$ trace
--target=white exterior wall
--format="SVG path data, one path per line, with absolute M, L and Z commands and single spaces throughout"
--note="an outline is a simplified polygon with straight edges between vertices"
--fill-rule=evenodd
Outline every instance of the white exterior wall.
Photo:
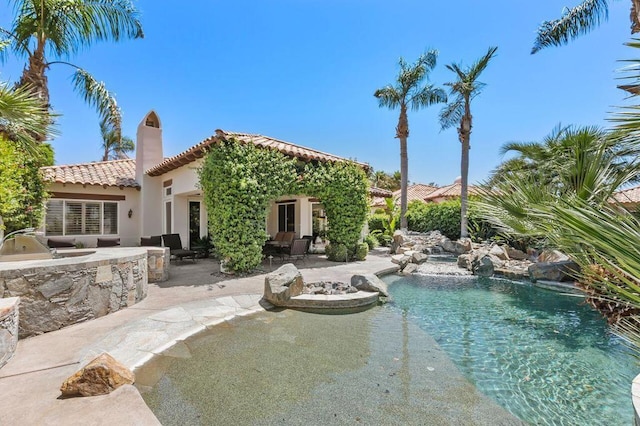
M 99 200 L 98 201 L 118 202 L 118 235 L 113 234 L 105 235 L 103 237 L 120 237 L 121 246 L 138 246 L 140 237 L 139 218 L 141 211 L 141 192 L 134 188 L 125 188 L 121 189 L 113 187 L 104 187 L 95 185 L 67 184 L 53 183 L 48 186 L 48 192 L 83 194 L 88 198 L 73 199 L 73 201 L 97 201 L 91 199 L 91 195 L 103 195 L 124 196 L 125 200 L 121 201 Z M 100 235 L 91 235 L 81 236 L 71 235 L 67 237 L 73 238 L 87 247 L 96 247 L 97 239 Z M 132 217 L 128 218 L 128 211 L 132 209 Z M 67 199 L 63 197 L 61 198 L 52 198 L 52 200 L 59 199 Z M 43 239 L 47 239 L 46 233 Z M 60 236 L 53 236 L 57 238 Z

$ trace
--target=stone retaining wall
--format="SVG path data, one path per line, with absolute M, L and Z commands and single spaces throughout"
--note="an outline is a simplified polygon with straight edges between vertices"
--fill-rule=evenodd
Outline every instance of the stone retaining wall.
M 0 369 L 12 356 L 16 349 L 18 340 L 18 323 L 19 319 L 18 312 L 18 308 L 20 299 L 17 297 L 0 299 Z
M 137 303 L 146 297 L 148 285 L 147 248 L 115 248 L 113 249 L 97 249 L 95 253 L 83 256 L 40 261 L 8 262 L 0 264 L 0 297 L 21 297 L 19 329 L 20 338 L 51 331 L 108 314 Z
M 148 280 L 149 283 L 168 281 L 169 275 L 170 249 L 165 247 L 145 247 L 147 250 Z

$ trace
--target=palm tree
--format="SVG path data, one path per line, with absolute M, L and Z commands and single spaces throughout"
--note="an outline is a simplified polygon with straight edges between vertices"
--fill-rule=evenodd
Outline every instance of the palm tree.
M 470 145 L 470 137 L 472 126 L 472 117 L 470 107 L 471 100 L 480 94 L 485 84 L 476 80 L 486 68 L 490 60 L 494 57 L 497 47 L 491 47 L 486 54 L 471 66 L 463 69 L 457 64 L 446 65 L 448 69 L 456 74 L 457 80 L 453 82 L 445 83 L 445 85 L 450 87 L 450 96 L 451 100 L 443 109 L 440 114 L 440 122 L 443 129 L 445 129 L 458 124 L 458 137 L 462 145 L 461 160 L 461 238 L 468 237 L 467 221 L 469 153 Z
M 36 96 L 24 88 L 18 88 L 12 89 L 7 82 L 0 82 L 0 136 L 12 141 L 19 143 L 22 147 L 29 149 L 33 148 L 35 142 L 33 138 L 33 134 L 45 135 L 49 134 L 50 117 L 47 109 Z
M 531 53 L 533 54 L 546 47 L 563 45 L 572 40 L 590 31 L 608 18 L 608 0 L 583 0 L 580 4 L 572 8 L 565 9 L 562 15 L 559 19 L 544 22 L 539 26 L 537 36 Z M 640 0 L 631 0 L 631 10 L 630 14 L 631 26 L 631 34 L 636 33 L 640 31 Z
M 422 84 L 428 77 L 429 72 L 435 67 L 438 51 L 430 50 L 420 56 L 416 62 L 412 65 L 407 64 L 403 58 L 399 59 L 400 72 L 395 83 L 384 87 L 375 91 L 374 95 L 379 101 L 379 106 L 391 109 L 401 108 L 396 131 L 396 138 L 400 140 L 401 176 L 401 200 L 400 207 L 401 229 L 407 231 L 407 225 L 406 213 L 407 207 L 408 167 L 407 142 L 409 135 L 409 128 L 407 111 L 410 106 L 412 110 L 417 110 L 433 104 L 447 102 L 446 93 L 442 89 L 430 84 Z
M 102 146 L 103 152 L 102 161 L 107 161 L 107 160 L 128 158 L 126 153 L 131 152 L 135 149 L 135 144 L 131 138 L 124 136 L 118 137 L 117 133 L 113 128 L 109 126 L 109 123 L 102 121 L 100 124 L 100 128 L 103 141 Z
M 96 108 L 102 119 L 108 120 L 119 136 L 121 124 L 121 113 L 114 98 L 102 82 L 98 82 L 86 70 L 63 60 L 49 61 L 46 56 L 50 55 L 57 59 L 66 58 L 89 46 L 95 41 L 108 40 L 118 41 L 125 38 L 142 38 L 143 34 L 137 11 L 130 0 L 14 0 L 16 13 L 11 30 L 0 29 L 0 33 L 6 35 L 15 54 L 27 58 L 27 63 L 17 86 L 27 88 L 38 96 L 47 107 L 49 106 L 49 93 L 46 72 L 52 64 L 64 64 L 75 68 L 73 79 L 74 89 L 92 106 Z M 37 139 L 45 140 L 41 133 Z

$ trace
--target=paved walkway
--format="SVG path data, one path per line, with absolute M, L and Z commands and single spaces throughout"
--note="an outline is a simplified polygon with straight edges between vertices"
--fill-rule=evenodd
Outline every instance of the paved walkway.
M 184 262 L 171 266 L 169 282 L 150 285 L 147 299 L 134 306 L 97 319 L 31 338 L 20 340 L 15 355 L 0 371 L 0 424 L 15 425 L 50 425 L 64 424 L 109 425 L 117 424 L 154 425 L 159 424 L 133 386 L 124 386 L 109 395 L 87 398 L 58 399 L 62 382 L 99 353 L 107 351 L 130 368 L 140 365 L 157 353 L 193 334 L 237 315 L 245 315 L 264 309 L 259 302 L 263 291 L 265 274 L 231 279 L 220 274 L 215 261 L 201 260 L 194 264 Z M 332 280 L 348 282 L 352 274 L 377 272 L 393 267 L 388 256 L 371 254 L 366 261 L 338 264 L 315 257 L 297 264 L 306 281 Z M 274 262 L 271 266 L 263 264 L 263 270 L 275 269 L 281 264 Z

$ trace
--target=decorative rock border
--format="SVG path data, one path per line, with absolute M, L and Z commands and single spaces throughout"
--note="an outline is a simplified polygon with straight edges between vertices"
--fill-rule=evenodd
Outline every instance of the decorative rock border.
M 304 283 L 301 274 L 293 264 L 285 264 L 265 277 L 264 299 L 275 306 L 288 308 L 309 309 L 352 309 L 372 306 L 378 302 L 380 295 L 387 296 L 386 284 L 375 275 L 354 275 L 351 280 L 351 286 L 359 291 L 342 294 L 303 294 Z
M 0 368 L 6 364 L 13 355 L 16 349 L 18 340 L 19 303 L 20 301 L 19 297 L 8 298 L 0 299 Z
M 55 330 L 77 323 L 105 315 L 135 304 L 146 297 L 148 284 L 147 267 L 147 248 L 112 248 L 96 249 L 92 253 L 76 257 L 66 257 L 55 259 L 0 263 L 0 296 L 21 297 L 21 312 L 19 326 L 20 338 Z

